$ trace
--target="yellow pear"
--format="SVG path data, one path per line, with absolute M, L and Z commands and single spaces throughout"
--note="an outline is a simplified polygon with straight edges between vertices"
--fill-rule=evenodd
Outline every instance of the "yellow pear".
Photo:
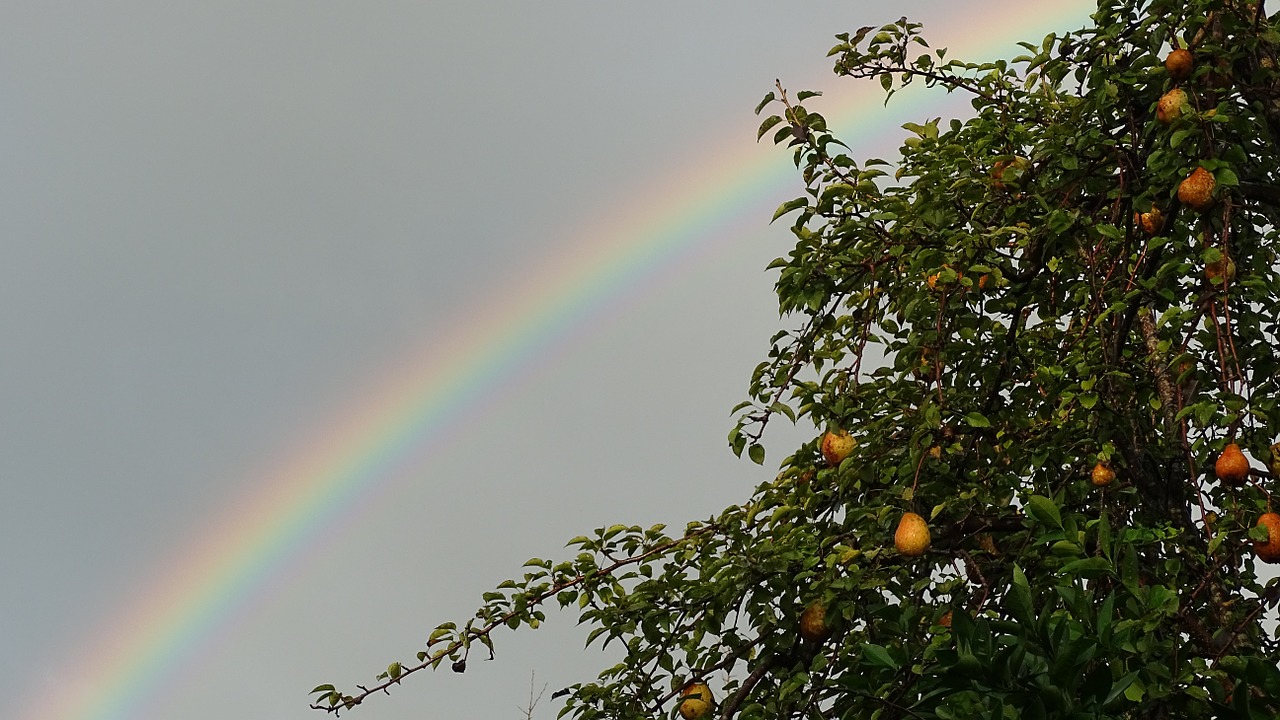
M 1175 81 L 1179 82 L 1188 78 L 1191 74 L 1194 68 L 1194 59 L 1190 50 L 1179 48 L 1170 52 L 1166 57 L 1164 63 L 1165 67 L 1171 78 Z
M 1157 120 L 1163 124 L 1169 124 L 1174 120 L 1182 116 L 1182 106 L 1188 102 L 1188 97 L 1185 91 L 1176 88 L 1162 95 L 1157 104 L 1156 111 Z
M 1158 234 L 1163 226 L 1163 216 L 1160 210 L 1153 206 L 1152 211 L 1144 213 L 1134 212 L 1134 223 L 1138 227 L 1148 236 L 1154 236 Z
M 697 720 L 708 714 L 712 707 L 713 699 L 709 686 L 701 681 L 687 685 L 680 693 L 679 711 L 684 720 Z
M 1198 167 L 1178 185 L 1177 195 L 1180 202 L 1198 211 L 1205 211 L 1214 205 L 1213 193 L 1216 186 L 1216 180 L 1212 174 L 1202 167 Z
M 836 467 L 853 452 L 857 442 L 847 431 L 843 430 L 825 432 L 821 442 L 821 453 L 829 466 Z
M 814 602 L 807 606 L 801 615 L 799 623 L 799 632 L 804 639 L 813 642 L 822 642 L 829 638 L 832 633 L 825 620 L 826 606 L 819 602 Z
M 1106 463 L 1098 462 L 1091 471 L 1091 481 L 1094 486 L 1103 487 L 1110 485 L 1116 476 L 1115 472 Z
M 1236 273 L 1236 264 L 1229 258 L 1225 257 L 1215 262 L 1209 263 L 1205 266 L 1205 276 L 1213 285 L 1219 285 L 1234 280 Z
M 906 512 L 902 517 L 898 525 L 895 535 L 895 546 L 900 553 L 909 557 L 916 557 L 924 553 L 930 545 L 930 534 L 928 526 L 924 518 L 914 512 Z
M 1244 484 L 1248 476 L 1250 468 L 1249 462 L 1237 444 L 1233 442 L 1227 445 L 1215 463 L 1214 469 L 1217 476 L 1225 485 L 1240 486 Z
M 1269 539 L 1265 542 L 1254 542 L 1254 549 L 1259 559 L 1269 563 L 1280 562 L 1280 515 L 1273 512 L 1268 512 L 1259 517 L 1256 526 L 1263 526 L 1268 529 Z
M 1016 156 L 1010 160 L 999 160 L 993 164 L 991 174 L 994 187 L 999 190 L 1005 190 L 1008 184 L 1015 184 L 1031 167 L 1030 159 L 1020 156 Z

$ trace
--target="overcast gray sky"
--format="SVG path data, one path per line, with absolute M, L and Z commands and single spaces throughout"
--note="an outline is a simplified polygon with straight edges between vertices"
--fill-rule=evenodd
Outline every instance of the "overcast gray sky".
M 725 445 L 729 414 L 779 322 L 765 265 L 791 247 L 787 227 L 767 225 L 775 206 L 800 191 L 786 151 L 755 142 L 753 106 L 773 84 L 829 91 L 812 109 L 836 108 L 851 82 L 831 76 L 826 54 L 835 33 L 906 16 L 923 21 L 933 46 L 970 47 L 977 56 L 1015 55 L 1013 42 L 1083 25 L 1089 2 L 894 2 L 475 2 L 283 0 L 221 2 L 6 0 L 0 21 L 0 559 L 0 715 L 28 720 L 141 720 L 322 717 L 305 706 L 314 684 L 367 682 L 392 659 L 409 660 L 436 623 L 470 616 L 482 591 L 513 575 L 530 555 L 556 556 L 567 538 L 611 522 L 682 524 L 744 499 L 808 429 L 775 433 L 765 469 L 735 459 Z M 502 357 L 498 370 L 447 407 L 453 426 L 408 439 L 408 460 L 368 478 L 351 508 L 260 563 L 263 576 L 207 596 L 210 619 L 161 632 L 165 587 L 206 580 L 213 563 L 191 562 L 197 541 L 237 532 L 236 520 L 255 511 L 292 522 L 262 491 L 318 449 L 374 395 L 413 373 L 425 347 L 464 357 L 466 330 L 494 319 L 493 299 L 582 263 L 587 250 L 635 228 L 610 226 L 645 198 L 659 198 L 654 217 L 670 216 L 679 199 L 666 192 L 719 165 L 755 171 L 762 181 L 712 209 L 716 188 L 690 187 L 691 196 L 708 198 L 702 234 L 582 298 L 568 319 Z M 520 717 L 531 680 L 552 690 L 592 677 L 604 661 L 566 615 L 537 632 L 498 636 L 498 660 L 414 681 L 354 713 L 353 718 Z M 898 123 L 965 109 L 939 95 L 840 125 L 860 156 L 890 154 L 902 136 Z M 559 706 L 546 697 L 534 717 L 553 718 Z

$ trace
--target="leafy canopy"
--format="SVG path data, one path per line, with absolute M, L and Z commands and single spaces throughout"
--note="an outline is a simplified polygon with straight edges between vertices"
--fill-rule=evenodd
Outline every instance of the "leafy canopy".
M 679 533 L 617 525 L 569 541 L 578 554 L 562 562 L 532 558 L 521 576 L 486 594 L 474 619 L 439 625 L 413 663 L 393 663 L 372 686 L 348 694 L 326 684 L 314 689 L 315 708 L 338 713 L 428 667 L 462 670 L 473 649 L 491 653 L 497 628 L 540 625 L 547 603 L 577 607 L 593 642 L 622 646 L 626 660 L 565 691 L 565 714 L 585 720 L 711 714 L 723 718 L 1215 717 L 1272 718 L 1280 711 L 1279 647 L 1272 635 L 1280 589 L 1262 561 L 1280 559 L 1280 528 L 1254 527 L 1271 506 L 1271 447 L 1280 432 L 1276 357 L 1280 107 L 1280 16 L 1268 17 L 1260 0 L 1101 0 L 1090 27 L 1026 44 L 1014 59 L 974 64 L 932 49 L 909 20 L 839 35 L 831 54 L 838 75 L 881 82 L 888 96 L 913 82 L 969 96 L 973 118 L 912 124 L 899 158 L 858 160 L 829 132 L 813 92 L 770 92 L 760 133 L 792 149 L 805 192 L 774 216 L 793 218 L 794 250 L 774 262 L 780 307 L 791 326 L 775 335 L 728 442 L 762 464 L 764 427 L 777 416 L 814 425 L 817 436 L 782 461 L 779 474 L 744 501 Z M 926 522 L 931 542 L 919 555 L 895 549 L 895 528 L 908 511 Z M 1247 475 L 1216 474 L 1214 461 L 1230 442 L 1252 455 Z M 847 458 L 822 456 L 822 433 L 843 428 L 856 440 Z M 1190 49 L 1189 73 L 1164 59 L 1176 48 Z

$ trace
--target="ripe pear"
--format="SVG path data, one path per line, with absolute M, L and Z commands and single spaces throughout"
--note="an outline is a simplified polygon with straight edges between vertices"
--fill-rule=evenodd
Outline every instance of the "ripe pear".
M 1114 480 L 1116 476 L 1115 472 L 1106 463 L 1098 462 L 1091 471 L 1091 481 L 1094 486 L 1103 487 L 1110 485 Z
M 924 518 L 913 512 L 906 512 L 901 518 L 895 534 L 895 545 L 898 551 L 907 557 L 917 557 L 924 553 L 930 545 L 930 534 L 928 526 Z
M 1267 512 L 1260 516 L 1256 524 L 1267 528 L 1269 537 L 1266 542 L 1255 541 L 1254 549 L 1259 559 L 1269 563 L 1280 562 L 1280 515 L 1273 512 Z
M 816 601 L 806 607 L 800 616 L 799 627 L 800 635 L 806 640 L 812 642 L 823 642 L 830 637 L 831 631 L 825 620 L 826 608 L 822 603 Z
M 1016 156 L 1010 160 L 1001 160 L 993 163 L 991 175 L 994 187 L 1000 190 L 1006 189 L 1007 184 L 1016 183 L 1031 167 L 1030 159 L 1020 156 Z
M 1208 263 L 1205 268 L 1205 275 L 1211 284 L 1218 285 L 1234 280 L 1236 273 L 1236 265 L 1232 259 L 1225 257 L 1215 262 Z
M 1188 206 L 1198 211 L 1205 211 L 1214 205 L 1213 193 L 1216 186 L 1216 180 L 1212 173 L 1201 167 L 1197 167 L 1192 173 L 1179 184 L 1177 194 L 1179 201 Z
M 1248 459 L 1244 456 L 1237 444 L 1233 442 L 1227 445 L 1215 463 L 1215 473 L 1220 481 L 1225 485 L 1238 487 L 1244 484 L 1249 474 L 1250 466 Z
M 836 467 L 853 452 L 857 442 L 847 431 L 843 430 L 829 431 L 825 433 L 821 442 L 821 452 L 829 466 Z
M 1157 120 L 1163 124 L 1169 124 L 1182 115 L 1182 106 L 1188 102 L 1188 97 L 1185 91 L 1176 88 L 1162 95 L 1157 104 L 1156 111 Z
M 709 686 L 701 681 L 687 685 L 680 693 L 679 711 L 684 720 L 697 720 L 708 714 L 712 707 L 713 699 Z
M 1154 236 L 1158 234 L 1162 228 L 1164 219 L 1163 215 L 1159 209 L 1153 206 L 1152 211 L 1144 213 L 1134 212 L 1134 223 L 1144 233 L 1149 236 Z
M 939 271 L 929 274 L 926 278 L 926 284 L 931 291 L 940 292 L 946 289 L 952 282 L 941 277 L 942 270 L 951 268 L 950 264 L 944 263 Z M 963 278 L 963 273 L 956 272 L 956 280 Z
M 1188 78 L 1191 74 L 1194 68 L 1194 59 L 1190 51 L 1182 48 L 1178 48 L 1169 53 L 1166 57 L 1164 63 L 1166 69 L 1172 79 L 1176 82 L 1180 82 Z

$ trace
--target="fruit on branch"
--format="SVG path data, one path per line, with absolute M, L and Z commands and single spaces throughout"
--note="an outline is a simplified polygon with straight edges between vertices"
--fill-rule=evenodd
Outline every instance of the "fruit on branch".
M 902 554 L 909 557 L 917 557 L 924 553 L 930 545 L 930 534 L 928 526 L 924 518 L 913 512 L 906 512 L 900 520 L 895 535 L 895 547 Z
M 800 635 L 806 640 L 812 642 L 823 642 L 830 637 L 831 631 L 826 622 L 826 607 L 820 602 L 815 601 L 806 607 L 800 616 L 799 627 Z
M 1248 459 L 1244 456 L 1237 443 L 1232 442 L 1227 445 L 1215 463 L 1214 467 L 1216 476 L 1226 485 L 1237 487 L 1243 485 L 1249 474 L 1250 466 Z
M 713 699 L 709 686 L 701 681 L 687 685 L 680 693 L 679 708 L 680 715 L 687 720 L 697 720 L 708 714 L 712 707 Z
M 1178 185 L 1177 195 L 1180 202 L 1198 211 L 1208 210 L 1214 203 L 1213 193 L 1216 185 L 1214 175 L 1202 167 L 1198 167 Z
M 1268 531 L 1268 540 L 1264 542 L 1260 541 L 1254 541 L 1254 550 L 1259 559 L 1269 563 L 1280 562 L 1280 515 L 1273 512 L 1267 512 L 1260 516 L 1256 525 L 1262 527 L 1266 527 Z
M 952 281 L 940 277 L 943 270 L 949 270 L 951 266 L 945 263 L 939 271 L 929 274 L 926 278 L 926 283 L 930 290 L 938 292 L 950 285 Z M 964 277 L 962 273 L 956 272 L 955 274 L 957 280 Z
M 1223 257 L 1217 261 L 1208 263 L 1205 268 L 1205 274 L 1208 280 L 1213 284 L 1217 285 L 1234 280 L 1236 273 L 1236 266 L 1233 260 L 1227 257 Z
M 1170 52 L 1166 57 L 1164 63 L 1166 69 L 1172 79 L 1176 82 L 1180 82 L 1189 78 L 1194 68 L 1194 60 L 1192 54 L 1189 50 L 1182 48 L 1178 48 Z
M 1115 472 L 1111 469 L 1107 463 L 1101 462 L 1097 462 L 1091 472 L 1091 481 L 1094 486 L 1103 487 L 1110 485 L 1114 480 L 1116 476 Z
M 1158 234 L 1162 228 L 1164 220 L 1163 215 L 1159 209 L 1153 206 L 1151 211 L 1146 213 L 1134 212 L 1134 223 L 1144 233 L 1149 236 L 1154 236 Z
M 843 430 L 825 432 L 821 442 L 821 453 L 829 466 L 836 467 L 853 452 L 857 442 L 847 431 Z
M 1157 104 L 1156 111 L 1157 120 L 1163 124 L 1168 124 L 1182 115 L 1182 106 L 1188 102 L 1188 97 L 1185 91 L 1176 88 L 1162 95 Z
M 1030 159 L 1020 156 L 1016 156 L 1009 160 L 999 160 L 993 164 L 991 175 L 994 187 L 1000 190 L 1006 189 L 1007 185 L 1016 183 L 1031 167 Z
M 941 617 L 936 624 L 946 628 L 951 628 L 953 615 L 952 610 L 947 610 Z

